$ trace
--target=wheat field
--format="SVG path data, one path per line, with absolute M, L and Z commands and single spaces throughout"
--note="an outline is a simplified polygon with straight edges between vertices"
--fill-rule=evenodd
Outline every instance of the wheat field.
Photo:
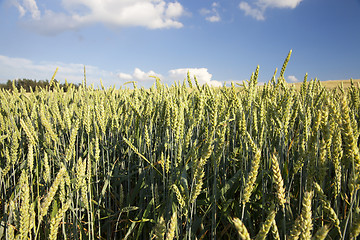
M 258 67 L 249 80 L 240 86 L 214 88 L 200 84 L 190 75 L 182 82 L 176 82 L 171 86 L 165 86 L 158 77 L 150 89 L 138 88 L 134 82 L 134 90 L 109 88 L 96 89 L 83 83 L 78 89 L 70 87 L 65 93 L 55 84 L 52 89 L 36 89 L 27 94 L 24 90 L 0 91 L 0 239 L 239 239 L 356 239 L 360 232 L 359 188 L 360 184 L 359 125 L 360 89 L 353 84 L 348 88 L 327 89 L 318 81 L 305 78 L 298 91 L 285 83 L 284 72 L 290 57 L 290 52 L 276 78 L 276 72 L 269 83 L 257 87 Z
M 360 84 L 360 79 L 351 79 L 349 80 L 333 80 L 321 81 L 321 85 L 327 89 L 328 90 L 333 90 L 334 88 L 338 88 L 340 91 L 341 87 L 342 89 L 346 89 L 355 85 L 355 87 L 359 87 L 358 84 Z M 299 90 L 302 84 L 301 82 L 298 82 L 294 83 L 289 83 L 287 84 L 291 87 L 294 86 L 295 88 L 295 89 Z

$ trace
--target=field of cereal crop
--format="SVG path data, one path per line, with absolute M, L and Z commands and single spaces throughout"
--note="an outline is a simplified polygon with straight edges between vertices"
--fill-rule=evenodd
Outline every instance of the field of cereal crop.
M 360 122 L 360 90 L 355 83 L 346 88 L 341 86 L 330 89 L 325 88 L 320 81 L 304 79 L 298 90 L 287 85 L 284 79 L 284 73 L 290 53 L 278 75 L 264 86 L 257 86 L 258 67 L 244 87 L 230 87 L 212 88 L 206 85 L 200 86 L 191 75 L 182 83 L 166 87 L 159 80 L 148 90 L 137 88 L 133 90 L 108 88 L 100 90 L 82 85 L 77 89 L 70 87 L 65 93 L 55 86 L 52 91 L 38 88 L 29 94 L 21 90 L 0 91 L 0 239 L 238 239 L 327 239 L 356 239 L 360 232 L 359 186 L 360 180 L 359 126 Z

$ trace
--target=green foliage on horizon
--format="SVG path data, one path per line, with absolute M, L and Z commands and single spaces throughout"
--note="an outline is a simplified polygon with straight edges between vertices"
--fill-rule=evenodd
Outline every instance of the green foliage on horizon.
M 27 79 L 23 78 L 25 79 L 20 79 L 12 80 L 14 81 L 9 80 L 5 83 L 0 83 L 0 89 L 9 90 L 11 91 L 14 87 L 19 91 L 21 91 L 21 87 L 22 88 L 27 92 L 35 91 L 36 88 L 40 88 L 44 89 L 53 90 L 54 86 L 58 85 L 59 85 L 60 90 L 61 89 L 65 92 L 69 89 L 70 85 L 73 85 L 73 87 L 78 88 L 80 84 L 76 84 L 70 83 L 72 84 L 64 83 L 59 83 L 55 78 L 54 83 L 54 85 L 50 87 L 50 83 L 49 80 L 38 80 L 40 81 L 29 79 Z

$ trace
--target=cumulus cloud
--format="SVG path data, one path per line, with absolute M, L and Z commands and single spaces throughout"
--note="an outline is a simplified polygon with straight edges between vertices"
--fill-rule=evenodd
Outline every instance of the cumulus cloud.
M 171 2 L 173 3 L 169 3 L 167 8 L 166 11 L 166 16 L 170 18 L 177 18 L 183 15 L 184 14 L 184 10 L 181 4 L 177 2 Z
M 219 3 L 215 2 L 213 2 L 211 6 L 211 9 L 203 8 L 200 10 L 200 14 L 206 17 L 205 18 L 205 19 L 210 22 L 217 22 L 221 21 L 221 19 L 220 15 L 218 11 L 219 5 L 220 7 Z
M 106 1 L 100 0 L 93 0 L 89 1 L 83 0 L 61 0 L 62 11 L 56 12 L 45 8 L 42 14 L 38 8 L 35 0 L 12 0 L 13 4 L 18 10 L 21 17 L 25 16 L 27 12 L 31 12 L 31 18 L 24 22 L 42 34 L 53 34 L 68 30 L 78 29 L 85 26 L 100 23 L 108 26 L 129 27 L 139 26 L 151 29 L 172 28 L 180 28 L 184 25 L 177 19 L 186 14 L 183 6 L 178 2 L 168 2 L 164 0 L 110 0 Z
M 258 0 L 257 3 L 257 5 L 267 7 L 285 8 L 289 8 L 293 9 L 293 8 L 297 7 L 297 5 L 303 0 Z
M 253 3 L 252 7 L 248 2 L 243 1 L 239 3 L 239 8 L 244 11 L 246 15 L 250 16 L 258 20 L 265 20 L 264 14 L 267 8 L 288 8 L 293 9 L 297 7 L 302 1 L 303 0 L 257 0 Z
M 222 86 L 222 84 L 220 81 L 212 80 L 212 74 L 209 73 L 207 68 L 181 68 L 177 69 L 174 69 L 169 71 L 169 76 L 167 77 L 173 81 L 175 81 L 182 80 L 187 77 L 188 70 L 191 77 L 196 76 L 197 79 L 200 85 L 206 84 L 217 87 Z
M 133 78 L 134 77 L 130 74 L 122 73 L 118 73 L 117 75 L 120 79 L 125 80 L 132 80 Z
M 295 76 L 291 75 L 287 77 L 287 78 L 289 82 L 294 82 L 292 83 L 297 82 L 299 81 Z
M 121 73 L 123 72 L 117 74 L 118 78 L 122 79 L 123 80 L 135 80 L 140 82 L 151 81 L 151 82 L 155 80 L 151 77 L 149 76 L 155 76 L 161 78 L 162 78 L 162 75 L 154 72 L 154 71 L 151 70 L 147 72 L 145 72 L 138 68 L 135 68 L 132 74 L 125 73 Z

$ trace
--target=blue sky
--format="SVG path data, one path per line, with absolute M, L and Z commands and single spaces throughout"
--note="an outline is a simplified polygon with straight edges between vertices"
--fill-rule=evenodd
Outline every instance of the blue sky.
M 259 82 L 266 82 L 271 78 L 276 68 L 280 68 L 290 49 L 294 50 L 285 75 L 287 82 L 301 81 L 306 73 L 312 78 L 323 80 L 360 79 L 360 0 L 227 0 L 219 1 L 197 0 L 68 0 L 49 1 L 41 0 L 0 0 L 0 82 L 5 82 L 9 79 L 26 78 L 39 80 L 50 79 L 55 69 L 59 67 L 56 78 L 61 82 L 65 81 L 79 83 L 83 78 L 83 66 L 86 66 L 88 83 L 94 83 L 96 87 L 100 85 L 100 78 L 106 86 L 114 85 L 118 88 L 128 81 L 135 80 L 140 86 L 149 87 L 155 80 L 148 75 L 156 75 L 165 83 L 169 85 L 176 81 L 185 79 L 187 71 L 196 76 L 200 82 L 215 85 L 246 80 L 256 68 L 260 64 Z

